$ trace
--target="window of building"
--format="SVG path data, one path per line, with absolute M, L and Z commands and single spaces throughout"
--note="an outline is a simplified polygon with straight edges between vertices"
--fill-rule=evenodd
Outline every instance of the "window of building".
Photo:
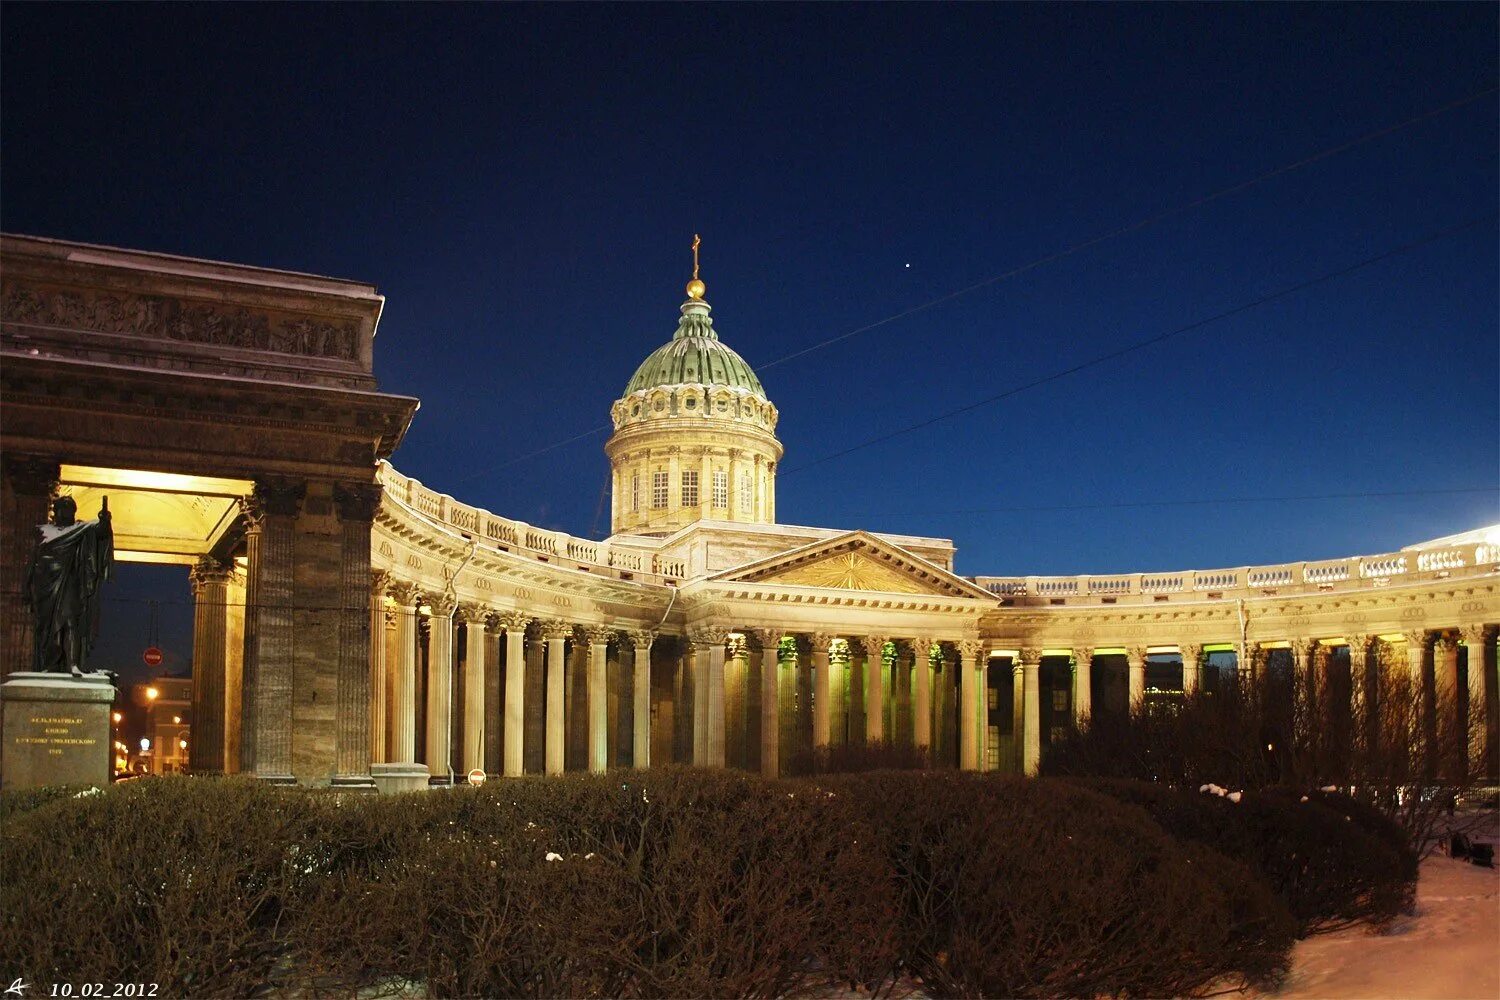
M 631 513 L 638 513 L 640 509 L 640 499 L 641 485 L 639 472 L 632 475 L 631 488 Z
M 740 479 L 740 506 L 742 511 L 748 513 L 753 510 L 753 485 L 750 473 L 742 471 Z
M 712 503 L 715 508 L 727 509 L 729 505 L 728 496 L 728 479 L 727 472 L 720 470 L 715 470 L 712 474 Z
M 668 501 L 668 488 L 669 482 L 668 473 L 664 471 L 653 472 L 652 495 L 652 508 L 657 509 L 663 509 L 667 507 Z
M 997 687 L 986 687 L 987 697 L 987 709 L 993 711 L 999 709 L 999 691 Z
M 681 506 L 686 507 L 698 506 L 699 502 L 699 474 L 695 469 L 682 472 L 681 495 Z
M 1052 691 L 1052 706 L 1055 711 L 1066 711 L 1069 706 L 1069 694 L 1067 690 L 1063 689 L 1056 689 Z

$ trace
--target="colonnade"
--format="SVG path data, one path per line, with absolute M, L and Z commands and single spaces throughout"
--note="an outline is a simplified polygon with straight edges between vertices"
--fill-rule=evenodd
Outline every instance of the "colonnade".
M 1272 650 L 1287 649 L 1297 681 L 1311 698 L 1329 690 L 1328 667 L 1335 650 L 1347 646 L 1353 690 L 1363 697 L 1382 644 L 1399 651 L 1407 671 L 1445 706 L 1483 705 L 1495 699 L 1494 627 L 1479 623 L 1462 629 L 1212 643 L 1193 641 L 1123 647 L 1007 645 L 1003 639 L 953 638 L 701 625 L 660 641 L 655 630 L 609 628 L 455 602 L 376 573 L 371 607 L 372 625 L 371 698 L 372 758 L 378 762 L 424 762 L 431 781 L 440 783 L 474 770 L 507 776 L 675 762 L 754 769 L 772 777 L 809 765 L 810 755 L 847 745 L 883 742 L 925 750 L 934 762 L 971 770 L 1012 769 L 1035 774 L 1046 742 L 1046 722 L 1076 724 L 1094 712 L 1097 660 L 1123 656 L 1125 699 L 1133 706 L 1157 694 L 1190 696 L 1204 686 L 1211 655 L 1223 654 L 1222 668 L 1250 681 L 1259 676 Z M 990 669 L 1010 667 L 1013 759 L 998 753 L 1004 702 Z M 1178 657 L 1181 684 L 1147 692 L 1148 657 Z M 1060 687 L 1056 673 L 1044 684 L 1043 661 L 1064 658 L 1069 672 Z M 1459 648 L 1467 649 L 1467 698 L 1459 699 Z

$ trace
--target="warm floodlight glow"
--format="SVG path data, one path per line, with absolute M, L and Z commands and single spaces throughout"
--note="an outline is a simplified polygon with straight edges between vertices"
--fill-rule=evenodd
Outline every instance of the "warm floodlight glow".
M 122 713 L 118 712 L 114 712 L 112 715 L 112 721 L 115 723 L 120 723 L 122 720 Z
M 140 748 L 142 752 L 146 752 L 150 750 L 150 742 L 149 738 L 143 737 L 140 740 Z
M 181 716 L 173 716 L 173 724 L 181 724 Z
M 187 749 L 187 740 L 179 740 L 179 748 L 185 750 Z
M 146 691 L 146 697 L 150 700 L 155 700 L 159 695 L 158 689 L 154 687 L 148 687 Z

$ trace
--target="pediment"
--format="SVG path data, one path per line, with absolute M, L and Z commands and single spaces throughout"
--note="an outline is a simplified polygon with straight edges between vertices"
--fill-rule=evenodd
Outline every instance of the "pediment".
M 718 581 L 906 595 L 993 599 L 986 591 L 938 566 L 865 532 L 857 531 L 813 543 L 720 573 L 713 578 Z

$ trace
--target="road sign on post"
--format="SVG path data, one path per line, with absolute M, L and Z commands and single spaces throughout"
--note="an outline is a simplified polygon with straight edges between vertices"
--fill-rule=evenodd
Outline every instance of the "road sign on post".
M 142 657 L 145 664 L 152 667 L 156 667 L 162 664 L 164 658 L 162 650 L 154 646 L 149 646 L 143 652 Z
M 487 776 L 485 771 L 479 768 L 475 768 L 468 773 L 468 781 L 470 785 L 476 787 L 482 785 L 485 781 Z

